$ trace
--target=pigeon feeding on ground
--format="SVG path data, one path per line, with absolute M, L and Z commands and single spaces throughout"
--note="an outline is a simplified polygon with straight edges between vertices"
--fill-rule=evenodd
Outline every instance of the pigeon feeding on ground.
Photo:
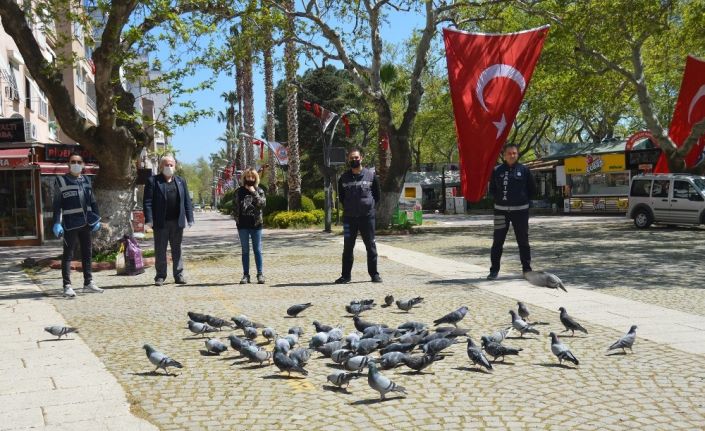
M 297 348 L 289 352 L 289 357 L 297 361 L 302 367 L 306 365 L 310 359 L 312 350 L 303 348 Z
M 517 304 L 518 308 L 517 313 L 522 319 L 528 322 L 528 317 L 529 319 L 530 314 L 529 310 L 523 302 L 519 301 Z
M 431 341 L 423 345 L 422 348 L 423 352 L 427 354 L 434 355 L 438 354 L 438 353 L 456 343 L 456 338 L 440 338 Z
M 246 327 L 264 328 L 265 326 L 263 324 L 251 321 L 248 317 L 244 315 L 233 317 L 230 319 L 235 323 L 237 328 L 242 329 Z
M 352 356 L 347 359 L 344 363 L 344 368 L 349 371 L 354 371 L 361 372 L 362 369 L 370 363 L 370 358 L 366 356 Z
M 299 326 L 293 326 L 288 329 L 288 334 L 294 334 L 298 337 L 300 337 L 304 333 L 303 329 Z
M 275 349 L 277 349 L 285 353 L 289 352 L 290 348 L 291 350 L 291 345 L 288 339 L 286 338 L 280 337 L 282 338 L 277 338 L 275 341 Z
M 179 369 L 183 368 L 182 364 L 170 358 L 164 354 L 156 350 L 148 344 L 144 344 L 143 347 L 149 360 L 152 364 L 156 366 L 154 373 L 160 368 L 164 369 L 166 375 L 169 375 L 167 368 L 172 367 L 179 368 Z
M 273 356 L 272 352 L 260 349 L 255 346 L 250 346 L 250 348 L 243 349 L 242 354 L 247 358 L 249 362 L 257 362 L 261 366 L 266 360 L 270 364 Z
M 275 365 L 282 372 L 287 372 L 290 377 L 291 372 L 296 372 L 301 374 L 305 376 L 308 375 L 308 371 L 304 369 L 302 365 L 298 363 L 298 361 L 290 357 L 285 353 L 279 349 L 275 349 L 273 356 L 273 361 Z
M 362 312 L 370 310 L 374 308 L 375 304 L 352 303 L 345 306 L 346 313 L 347 312 L 355 316 L 359 316 Z
M 394 296 L 390 294 L 388 295 L 386 295 L 384 299 L 384 304 L 380 307 L 386 308 L 390 306 L 394 303 Z
M 355 373 L 350 373 L 343 371 L 339 370 L 327 376 L 327 381 L 328 381 L 338 387 L 345 385 L 346 388 L 349 387 L 350 381 L 353 379 L 359 378 L 361 374 Z
M 478 365 L 481 367 L 485 367 L 488 371 L 492 371 L 492 366 L 489 361 L 483 353 L 481 348 L 474 343 L 472 339 L 469 336 L 467 339 L 467 353 L 468 357 L 475 367 L 475 365 Z
M 552 288 L 553 289 L 557 289 L 559 288 L 566 292 L 568 292 L 559 277 L 554 274 L 543 271 L 528 271 L 524 273 L 525 279 L 535 286 Z
M 192 333 L 196 334 L 200 334 L 205 337 L 205 333 L 214 332 L 218 332 L 218 329 L 211 326 L 206 323 L 201 323 L 190 320 L 188 322 L 188 328 Z
M 557 335 L 553 331 L 549 335 L 551 338 L 551 350 L 555 356 L 559 359 L 559 362 L 561 365 L 563 360 L 569 361 L 573 363 L 577 366 L 580 362 L 578 360 L 568 348 L 567 346 L 560 341 Z
M 338 349 L 331 354 L 331 359 L 337 364 L 341 364 L 351 357 L 355 355 L 354 354 L 351 350 L 345 349 Z
M 436 326 L 443 323 L 451 324 L 457 327 L 457 323 L 461 321 L 464 318 L 468 311 L 468 307 L 463 306 L 458 309 L 438 319 L 433 322 Z
M 397 329 L 401 331 L 421 331 L 427 328 L 429 326 L 426 324 L 421 322 L 409 321 L 398 326 Z
M 244 327 L 243 330 L 245 337 L 250 340 L 253 340 L 257 338 L 259 334 L 257 328 L 253 327 Z
M 278 334 L 277 333 L 273 328 L 267 327 L 262 330 L 262 336 L 270 342 L 275 339 L 276 339 Z
M 216 317 L 208 315 L 206 315 L 207 318 L 206 323 L 216 328 L 220 329 L 224 326 L 226 326 L 230 328 L 234 328 L 233 324 L 223 319 Z
M 391 369 L 404 364 L 404 359 L 409 356 L 405 353 L 397 351 L 392 351 L 384 354 L 380 357 L 379 362 L 381 368 L 386 370 Z
M 378 325 L 374 323 L 362 320 L 359 316 L 354 316 L 353 319 L 354 325 L 357 330 L 364 333 L 365 329 L 372 326 L 376 326 L 389 327 L 386 325 Z
M 188 311 L 187 314 L 190 320 L 200 323 L 207 323 L 207 321 L 210 316 L 206 314 L 197 313 L 197 312 Z
M 73 327 L 69 327 L 58 325 L 54 325 L 52 326 L 44 327 L 45 331 L 53 335 L 58 337 L 59 340 L 64 335 L 68 338 L 68 333 L 78 333 L 78 328 Z
M 509 313 L 512 319 L 512 325 L 516 330 L 520 332 L 521 338 L 526 333 L 533 333 L 539 335 L 539 331 L 534 328 L 526 322 L 519 317 L 513 310 L 510 310 Z
M 219 340 L 215 338 L 211 338 L 205 341 L 206 350 L 210 353 L 213 353 L 217 355 L 227 350 L 227 346 Z
M 441 356 L 437 356 L 429 354 L 423 354 L 425 355 L 410 356 L 408 355 L 403 358 L 402 361 L 405 365 L 419 373 L 424 369 L 430 366 L 433 362 L 438 361 L 444 358 Z
M 574 332 L 577 330 L 588 334 L 588 331 L 570 316 L 567 313 L 566 309 L 563 307 L 559 307 L 560 315 L 560 322 L 564 325 L 565 329 L 563 332 L 571 331 L 571 336 L 574 336 Z
M 323 345 L 328 342 L 328 333 L 326 332 L 318 332 L 310 339 L 309 344 L 309 348 L 314 349 Z
M 286 312 L 288 316 L 292 317 L 296 317 L 302 312 L 308 308 L 312 306 L 312 303 L 306 303 L 302 304 L 297 304 L 292 306 L 288 308 Z
M 230 342 L 231 347 L 236 351 L 241 353 L 245 346 L 251 345 L 252 343 L 251 341 L 243 339 L 234 335 L 231 335 L 227 337 Z
M 330 332 L 333 328 L 333 326 L 323 324 L 316 320 L 315 319 L 312 323 L 312 324 L 315 328 L 316 332 Z
M 411 343 L 393 343 L 386 346 L 380 350 L 380 353 L 384 355 L 384 354 L 392 352 L 402 352 L 404 353 L 412 351 L 417 344 Z
M 490 340 L 487 336 L 481 337 L 483 347 L 486 353 L 493 357 L 493 362 L 495 362 L 500 356 L 503 362 L 505 356 L 513 355 L 517 355 L 524 349 L 518 348 L 514 348 L 506 346 Z
M 339 341 L 343 339 L 343 332 L 341 328 L 332 328 L 331 330 L 327 331 L 328 338 L 328 342 Z
M 320 353 L 325 357 L 331 357 L 334 351 L 342 349 L 344 344 L 341 340 L 329 342 L 323 345 L 316 348 L 315 350 Z
M 399 392 L 406 395 L 406 391 L 405 388 L 396 384 L 380 373 L 374 363 L 370 363 L 368 367 L 368 383 L 371 388 L 380 393 L 381 400 L 385 400 L 385 394 L 389 392 Z
M 627 334 L 626 334 L 614 343 L 608 348 L 608 352 L 617 349 L 621 348 L 624 353 L 627 347 L 633 354 L 632 348 L 634 341 L 635 343 L 637 325 L 632 325 Z
M 509 328 L 505 328 L 497 330 L 493 334 L 486 336 L 487 339 L 494 342 L 498 343 L 502 343 L 503 340 L 507 337 L 510 332 L 512 328 L 510 326 Z
M 423 302 L 424 297 L 417 297 L 406 300 L 397 300 L 396 303 L 397 307 L 401 310 L 408 312 L 416 305 L 422 302 Z

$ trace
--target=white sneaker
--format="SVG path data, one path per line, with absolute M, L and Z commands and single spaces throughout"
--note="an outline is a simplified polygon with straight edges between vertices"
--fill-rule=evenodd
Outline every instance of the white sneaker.
M 87 291 L 93 292 L 96 293 L 102 293 L 105 291 L 97 286 L 92 280 L 91 282 L 83 287 L 84 292 Z
M 74 298 L 76 295 L 71 285 L 65 285 L 63 288 L 63 295 L 66 297 L 70 298 Z

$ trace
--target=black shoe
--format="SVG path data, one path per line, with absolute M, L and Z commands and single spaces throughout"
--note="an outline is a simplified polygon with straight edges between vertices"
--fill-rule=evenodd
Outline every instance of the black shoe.
M 351 282 L 351 280 L 352 279 L 341 276 L 341 277 L 336 280 L 335 279 L 335 284 L 346 284 Z
M 239 284 L 246 284 L 250 283 L 250 276 L 248 275 L 244 275 L 240 281 Z
M 187 284 L 187 282 L 184 277 L 180 277 L 175 277 L 175 283 L 178 284 Z
M 158 286 L 162 286 L 164 284 L 165 280 L 162 278 L 159 278 L 155 279 L 155 285 Z
M 382 281 L 382 280 L 379 274 L 375 274 L 375 275 L 371 277 L 371 281 L 374 283 L 381 283 Z
M 498 277 L 498 272 L 491 271 L 487 276 L 486 279 L 489 280 L 496 280 Z
M 257 274 L 257 283 L 259 284 L 263 284 L 265 283 L 265 279 L 263 275 L 264 274 Z

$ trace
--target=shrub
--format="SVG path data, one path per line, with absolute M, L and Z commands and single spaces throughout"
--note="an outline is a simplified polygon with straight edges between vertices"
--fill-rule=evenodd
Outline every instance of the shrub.
M 306 196 L 301 195 L 301 210 L 305 212 L 307 212 L 315 210 L 316 208 L 312 199 Z
M 309 212 L 314 216 L 316 221 L 315 223 L 318 224 L 323 223 L 325 218 L 325 213 L 323 209 L 315 209 Z
M 319 191 L 314 194 L 312 198 L 314 204 L 316 208 L 323 209 L 325 205 L 325 192 L 323 191 Z
M 233 211 L 233 209 L 235 194 L 236 189 L 229 189 L 225 193 L 221 199 L 218 204 L 218 209 L 224 214 L 230 215 Z
M 273 213 L 287 210 L 288 206 L 288 202 L 286 197 L 279 195 L 272 195 L 267 197 L 267 202 L 265 207 L 263 210 L 264 217 Z
M 272 217 L 272 225 L 279 228 L 300 227 L 307 227 L 316 224 L 316 216 L 310 212 L 300 211 L 281 211 Z

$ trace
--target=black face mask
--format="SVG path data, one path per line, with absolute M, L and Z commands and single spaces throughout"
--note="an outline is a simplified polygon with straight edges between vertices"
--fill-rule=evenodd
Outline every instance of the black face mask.
M 254 186 L 256 182 L 251 180 L 246 180 L 245 183 L 245 185 L 250 186 Z
M 350 161 L 349 162 L 349 166 L 354 169 L 355 168 L 359 168 L 361 165 L 361 161 L 359 160 L 352 160 Z

